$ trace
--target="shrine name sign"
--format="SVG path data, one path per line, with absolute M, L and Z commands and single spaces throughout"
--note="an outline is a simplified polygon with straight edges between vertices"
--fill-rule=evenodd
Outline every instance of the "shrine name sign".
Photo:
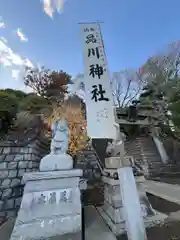
M 88 136 L 92 138 L 108 138 L 115 139 L 116 133 L 113 123 L 115 122 L 115 118 L 113 108 L 113 98 L 110 83 L 110 77 L 108 71 L 107 62 L 106 58 L 99 24 L 93 23 L 89 24 L 81 24 L 81 29 L 83 40 L 83 48 L 84 70 L 85 98 L 87 110 L 87 128 Z

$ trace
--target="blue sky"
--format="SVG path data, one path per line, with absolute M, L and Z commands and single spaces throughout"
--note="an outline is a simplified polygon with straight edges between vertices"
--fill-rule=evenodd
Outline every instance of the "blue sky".
M 166 46 L 169 41 L 180 40 L 180 19 L 179 14 L 180 4 L 180 0 L 153 0 L 149 1 L 141 0 L 79 0 L 68 0 L 65 2 L 64 11 L 60 14 L 55 13 L 53 20 L 43 12 L 40 0 L 0 0 L 0 12 L 1 20 L 8 26 L 4 28 L 0 28 L 0 37 L 6 38 L 8 46 L 16 53 L 28 59 L 33 62 L 39 62 L 47 67 L 66 71 L 74 76 L 79 73 L 83 73 L 82 48 L 82 42 L 78 22 L 90 22 L 98 20 L 103 22 L 102 27 L 103 38 L 105 43 L 105 48 L 110 72 L 119 71 L 128 68 L 138 68 L 146 61 L 149 56 L 156 54 L 156 52 Z M 5 69 L 1 65 L 0 70 L 0 87 L 22 88 L 23 84 L 19 79 L 12 79 L 10 72 L 10 66 Z M 19 27 L 28 39 L 28 41 L 20 41 L 15 31 Z

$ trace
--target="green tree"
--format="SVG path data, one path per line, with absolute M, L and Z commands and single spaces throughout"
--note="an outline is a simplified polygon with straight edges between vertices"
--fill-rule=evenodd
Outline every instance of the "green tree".
M 7 132 L 9 128 L 13 122 L 14 117 L 15 118 L 18 111 L 18 100 L 16 96 L 15 95 L 4 90 L 0 90 L 0 115 L 1 131 Z
M 10 94 L 12 94 L 16 96 L 19 101 L 20 99 L 20 101 L 24 99 L 27 95 L 28 94 L 20 90 L 13 89 L 7 88 L 8 89 L 4 89 L 4 91 Z
M 32 95 L 28 95 L 24 100 L 21 105 L 21 109 L 27 111 L 29 111 L 31 113 L 40 113 L 45 109 L 50 107 L 51 105 L 49 101 L 45 98 L 41 96 L 36 95 L 32 94 L 34 95 L 30 94 Z
M 145 91 L 141 94 L 139 99 L 142 104 L 149 101 L 149 103 L 155 110 L 157 109 L 156 113 L 159 117 L 163 129 L 170 129 L 172 132 L 172 124 L 174 124 L 174 128 L 176 128 L 176 133 L 180 134 L 180 77 L 179 73 L 180 61 L 180 46 L 178 41 L 169 45 L 167 49 L 160 54 L 156 56 L 150 58 L 146 63 L 140 70 L 146 80 L 147 83 Z
M 180 89 L 177 89 L 175 93 L 169 98 L 169 110 L 171 114 L 170 115 L 170 119 L 174 125 L 177 129 L 175 130 L 180 130 Z
M 7 111 L 5 110 L 10 111 L 17 110 L 18 108 L 18 100 L 16 96 L 12 93 L 7 92 L 9 91 L 4 90 L 0 90 L 0 111 Z

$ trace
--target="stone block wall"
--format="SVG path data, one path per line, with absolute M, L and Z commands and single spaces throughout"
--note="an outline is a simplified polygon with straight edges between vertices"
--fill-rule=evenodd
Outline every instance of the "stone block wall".
M 93 185 L 96 181 L 100 180 L 101 176 L 101 173 L 99 168 L 98 165 L 97 161 L 98 161 L 96 156 L 91 148 L 86 148 L 88 149 L 85 149 L 78 154 L 75 160 L 75 168 L 78 169 L 82 169 L 83 171 L 83 177 L 87 179 L 89 185 Z
M 49 149 L 48 143 L 46 139 L 41 135 L 32 140 L 27 144 L 23 146 L 23 144 L 20 145 L 11 143 L 4 142 L 0 142 L 0 224 L 5 221 L 8 217 L 12 217 L 16 216 L 20 206 L 23 193 L 24 186 L 22 181 L 22 177 L 25 172 L 38 171 L 40 161 L 42 157 L 48 153 Z

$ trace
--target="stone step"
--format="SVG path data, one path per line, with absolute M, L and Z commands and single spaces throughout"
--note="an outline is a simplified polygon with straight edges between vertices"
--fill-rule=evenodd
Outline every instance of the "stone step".
M 143 151 L 140 155 L 143 155 L 141 156 L 145 155 L 145 156 L 154 158 L 155 157 L 160 159 L 160 158 L 159 154 L 158 154 L 154 152 L 147 151 Z
M 166 166 L 161 163 L 157 162 L 151 163 L 153 162 L 147 164 L 149 165 L 147 166 L 151 167 L 164 168 Z
M 137 150 L 126 150 L 128 149 L 124 150 L 129 154 L 129 153 L 136 154 L 140 154 L 141 152 L 142 151 L 135 149 Z
M 134 145 L 132 146 L 128 146 L 125 148 L 130 149 L 146 149 L 147 150 L 148 149 L 152 151 L 155 151 L 155 148 L 154 147 L 146 146 L 148 147 L 141 145 L 143 146 L 138 145 Z
M 148 168 L 149 170 L 160 171 L 165 171 L 167 170 L 162 167 L 153 167 L 149 166 Z
M 141 148 L 139 147 L 134 146 L 132 147 L 125 147 L 126 150 L 131 151 L 141 151 Z
M 147 162 L 148 166 L 152 166 L 158 162 L 160 162 L 156 160 L 152 161 L 153 160 L 147 160 Z M 148 164 L 151 163 L 153 165 Z
M 161 164 L 161 163 L 156 162 L 152 163 L 153 162 L 149 163 L 148 164 L 149 167 L 153 167 L 154 169 L 154 167 L 159 168 L 166 168 L 166 166 Z
M 140 155 L 143 157 L 147 157 L 146 158 L 151 161 L 156 160 L 159 162 L 161 162 L 160 158 L 156 156 L 143 154 L 144 155 Z
M 141 152 L 141 149 L 139 148 L 127 148 L 129 147 L 125 148 L 126 150 L 131 151 L 137 152 Z
M 152 151 L 156 151 L 156 146 L 146 145 L 142 144 L 141 147 L 141 148 L 146 149 L 150 149 Z
M 89 240 L 116 240 L 116 238 L 104 221 L 97 211 L 93 206 L 87 206 L 89 207 L 85 208 L 85 214 L 86 232 L 86 239 Z
M 125 149 L 132 150 L 136 151 L 134 150 L 144 151 L 157 152 L 155 148 L 153 147 L 146 146 L 148 147 L 141 146 L 137 146 L 135 145 L 133 146 L 126 146 Z
M 161 163 L 163 162 L 154 162 L 156 163 L 149 162 L 149 165 L 153 165 L 162 166 L 166 166 L 168 165 Z
M 92 157 L 89 158 L 89 157 L 86 158 L 90 161 L 98 161 L 96 156 L 92 156 Z
M 148 163 L 152 163 L 152 164 L 156 163 L 160 163 L 161 161 L 160 160 L 156 158 L 152 158 L 144 157 L 144 158 L 147 162 Z
M 9 240 L 14 226 L 15 220 L 15 218 L 11 218 L 9 219 L 1 226 L 0 227 L 0 239 L 5 240 Z
M 147 148 L 154 149 L 155 148 L 155 144 L 151 143 L 149 143 L 145 144 L 144 142 L 140 143 L 141 142 L 138 142 L 134 143 L 128 143 L 130 144 L 125 143 L 125 146 L 132 148 L 136 147 L 141 148 Z
M 178 172 L 180 172 L 180 169 L 178 168 L 170 169 L 172 168 L 164 167 L 165 168 L 161 168 L 163 174 L 163 172 L 168 172 L 172 174 Z
M 91 151 L 83 151 L 83 153 L 82 151 L 83 155 L 90 156 L 88 155 L 95 154 Z
M 159 153 L 156 151 L 148 149 L 144 149 L 143 148 L 142 153 L 147 154 L 145 153 L 150 154 L 154 155 L 159 156 Z
M 162 177 L 166 177 L 170 179 L 173 178 L 180 178 L 180 172 L 160 172 L 159 176 Z
M 155 159 L 147 158 L 146 159 L 148 164 L 151 164 L 149 163 L 153 164 L 156 163 L 154 164 L 159 163 L 162 162 L 158 159 L 154 158 Z

